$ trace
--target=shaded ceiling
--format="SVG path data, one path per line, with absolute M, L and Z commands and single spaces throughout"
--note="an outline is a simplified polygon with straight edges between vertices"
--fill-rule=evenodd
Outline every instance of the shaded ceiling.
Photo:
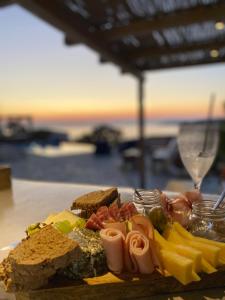
M 0 0 L 1 6 L 16 2 L 63 32 L 65 36 L 65 42 L 68 46 L 83 43 L 99 53 L 100 57 L 100 62 L 104 63 L 110 61 L 120 66 L 122 72 L 128 72 L 140 78 L 143 71 L 150 71 L 160 69 L 225 62 L 225 29 L 218 30 L 215 26 L 216 22 L 225 21 L 225 1 L 213 0 L 120 0 L 24 0 L 14 1 Z

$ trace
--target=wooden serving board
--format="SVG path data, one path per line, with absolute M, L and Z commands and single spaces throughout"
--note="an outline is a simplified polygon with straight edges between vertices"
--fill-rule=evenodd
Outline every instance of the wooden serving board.
M 186 292 L 203 291 L 205 295 L 208 289 L 225 288 L 225 268 L 221 268 L 218 272 L 209 275 L 204 273 L 200 274 L 201 281 L 191 283 L 185 286 L 181 284 L 173 277 L 164 277 L 157 273 L 156 272 L 150 275 L 140 276 L 123 275 L 118 277 L 110 273 L 108 273 L 102 276 L 91 278 L 79 281 L 65 280 L 65 278 L 57 277 L 52 280 L 46 288 L 29 292 L 17 293 L 15 298 L 18 300 L 73 300 L 81 299 L 84 300 L 104 300 L 131 299 L 149 299 L 150 296 L 157 295 L 157 300 L 159 295 L 172 293 L 174 295 L 181 292 Z M 198 293 L 197 298 L 192 297 L 187 299 L 204 299 Z M 213 296 L 222 297 L 224 296 L 223 290 L 221 289 L 222 294 L 219 296 L 214 293 Z

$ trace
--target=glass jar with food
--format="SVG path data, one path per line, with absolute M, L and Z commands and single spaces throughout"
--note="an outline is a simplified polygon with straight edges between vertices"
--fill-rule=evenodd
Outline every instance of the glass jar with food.
M 164 214 L 161 204 L 161 193 L 160 191 L 156 189 L 148 190 L 140 189 L 136 189 L 133 195 L 133 201 L 139 213 L 141 213 L 145 215 L 149 218 L 153 225 L 159 232 L 163 232 L 164 229 L 167 223 L 167 219 L 165 215 Z
M 192 208 L 192 213 L 190 217 L 189 224 L 189 231 L 194 235 L 214 240 L 222 242 L 225 242 L 225 206 L 220 207 L 215 209 L 213 207 L 215 202 L 211 200 L 204 200 L 200 202 L 193 203 Z

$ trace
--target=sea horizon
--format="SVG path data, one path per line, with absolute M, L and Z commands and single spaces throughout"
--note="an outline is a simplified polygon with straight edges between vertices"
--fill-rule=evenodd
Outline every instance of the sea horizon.
M 81 137 L 86 134 L 90 134 L 93 130 L 95 128 L 99 126 L 108 126 L 116 129 L 121 131 L 123 139 L 133 139 L 138 137 L 138 120 L 130 119 L 118 119 L 113 120 L 89 120 L 91 121 L 83 120 L 76 120 L 70 121 L 62 120 L 58 121 L 54 120 L 44 120 L 46 121 L 35 120 L 34 125 L 35 128 L 40 128 L 67 133 L 70 139 L 76 139 Z M 179 124 L 183 122 L 187 122 L 202 121 L 206 119 L 201 117 L 202 118 L 183 118 L 153 119 L 147 118 L 145 121 L 145 136 L 148 137 L 176 136 L 179 130 Z M 220 118 L 214 118 L 217 120 Z

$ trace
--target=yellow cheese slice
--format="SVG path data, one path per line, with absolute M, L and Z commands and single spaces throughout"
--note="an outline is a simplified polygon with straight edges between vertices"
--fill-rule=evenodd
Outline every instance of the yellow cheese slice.
M 217 271 L 217 269 L 216 269 L 202 257 L 201 262 L 201 267 L 202 271 L 208 274 L 209 274 L 213 273 Z
M 219 264 L 219 257 L 220 249 L 217 247 L 212 245 L 206 244 L 204 244 L 200 242 L 193 240 L 186 240 L 186 243 L 190 246 L 198 250 L 202 251 L 202 255 L 213 267 L 217 267 Z
M 175 251 L 175 246 L 174 248 L 173 244 L 169 243 L 163 236 L 161 236 L 159 232 L 155 229 L 154 232 L 154 237 L 156 242 L 160 249 L 170 250 L 171 251 Z
M 220 248 L 219 259 L 219 264 L 221 265 L 225 264 L 225 243 L 220 242 L 200 237 L 194 236 L 178 223 L 176 222 L 174 222 L 173 227 L 183 238 L 188 238 L 186 239 L 193 240 L 199 242 L 200 242 L 214 246 Z
M 174 222 L 172 226 L 183 238 L 192 240 L 193 238 L 194 240 L 194 236 L 189 232 L 181 225 L 177 222 Z
M 166 232 L 167 240 L 176 244 L 186 245 L 191 247 L 197 250 L 201 251 L 202 255 L 207 261 L 209 263 L 214 267 L 217 267 L 221 262 L 219 258 L 220 250 L 220 248 L 206 243 L 199 242 L 194 239 L 183 238 L 174 228 L 175 227 L 169 227 L 171 228 L 167 228 Z
M 195 272 L 199 272 L 202 271 L 202 265 L 201 261 L 202 255 L 201 251 L 198 250 L 188 246 L 179 244 L 177 245 L 175 245 L 175 251 L 179 254 L 185 257 L 189 258 L 193 260 L 193 265 Z
M 188 246 L 175 243 L 169 242 L 162 237 L 157 230 L 154 230 L 154 234 L 156 242 L 159 246 L 161 250 L 162 249 L 173 251 L 185 257 L 189 258 L 193 260 L 193 265 L 195 273 L 196 272 L 200 272 L 202 268 L 201 267 L 201 259 L 202 253 L 199 251 Z
M 171 251 L 162 249 L 160 252 L 162 257 L 164 268 L 171 274 L 180 282 L 185 285 L 193 281 L 197 281 L 201 279 L 200 278 L 193 270 L 193 261 L 178 254 Z
M 186 240 L 174 229 L 172 227 L 168 227 L 165 232 L 164 235 L 167 240 L 176 244 L 180 244 L 184 245 L 186 244 Z
M 220 248 L 219 259 L 224 265 L 225 261 L 225 243 L 220 242 L 200 237 L 194 237 L 194 239 L 195 241 L 202 242 L 202 243 L 212 245 L 217 247 Z
M 76 222 L 81 218 L 77 216 L 76 216 L 71 212 L 67 210 L 64 210 L 60 212 L 55 214 L 50 214 L 44 222 L 44 223 L 49 224 L 53 223 L 54 224 L 58 222 L 65 221 L 65 220 L 69 221 L 72 227 L 74 226 Z

